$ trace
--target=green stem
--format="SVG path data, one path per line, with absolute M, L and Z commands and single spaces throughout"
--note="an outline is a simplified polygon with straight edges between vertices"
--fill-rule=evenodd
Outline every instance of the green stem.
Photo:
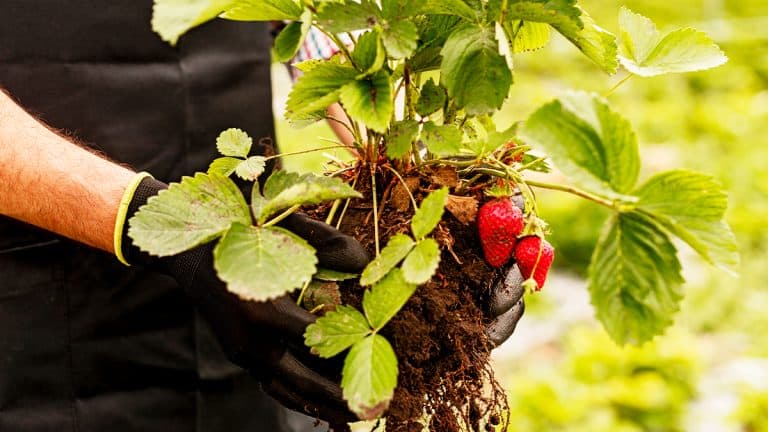
M 606 97 L 610 96 L 613 92 L 614 92 L 622 85 L 635 75 L 631 74 L 628 75 L 618 82 L 606 92 L 603 96 Z
M 334 146 L 330 146 L 305 150 L 283 153 L 276 154 L 271 156 L 265 157 L 265 161 L 285 156 L 289 156 L 298 155 L 315 152 L 334 149 L 341 148 L 345 149 L 350 150 L 350 147 L 346 145 L 338 145 Z
M 374 230 L 376 256 L 380 256 L 380 242 L 379 238 L 378 215 L 378 206 L 375 174 L 376 176 L 376 164 L 374 160 L 370 165 L 371 169 L 371 181 L 372 187 L 371 191 L 373 204 Z
M 614 202 L 572 186 L 548 183 L 531 180 L 525 181 L 528 185 L 540 188 L 560 191 L 569 193 L 586 199 L 597 203 L 612 209 L 618 209 L 617 204 Z
M 333 204 L 326 219 L 325 223 L 329 225 L 331 224 L 337 210 L 341 202 L 341 200 L 340 199 L 336 199 Z
M 357 68 L 351 55 L 345 44 L 341 41 L 339 37 L 335 34 L 326 30 L 319 26 L 315 26 L 333 41 L 337 46 L 353 67 Z
M 362 142 L 361 141 L 361 137 L 358 136 L 348 123 L 341 120 L 333 116 L 326 114 L 325 118 L 327 119 L 325 120 L 333 121 L 343 126 L 346 130 L 352 134 L 355 140 L 354 144 Z
M 456 167 L 461 168 L 471 167 L 471 166 L 476 164 L 477 160 L 473 159 L 464 161 L 460 161 L 445 159 L 433 159 L 426 161 L 422 164 L 426 166 L 433 165 L 447 165 Z
M 307 289 L 311 282 L 310 278 L 303 286 L 298 297 L 296 302 L 297 306 L 301 306 L 305 294 Z
M 264 228 L 272 226 L 278 223 L 299 209 L 302 206 L 297 204 L 289 208 L 282 213 L 262 225 Z

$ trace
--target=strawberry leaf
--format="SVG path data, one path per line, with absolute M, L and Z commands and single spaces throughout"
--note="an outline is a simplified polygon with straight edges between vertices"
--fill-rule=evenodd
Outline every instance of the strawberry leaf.
M 228 290 L 246 300 L 262 301 L 275 298 L 301 286 L 311 279 L 316 270 L 317 260 L 314 249 L 301 238 L 282 228 L 271 227 L 267 228 L 247 226 L 236 223 L 231 226 L 214 250 L 214 266 L 218 275 L 227 285 Z
M 404 278 L 407 282 L 418 285 L 426 283 L 434 274 L 440 262 L 440 252 L 438 244 L 433 238 L 427 238 L 418 242 L 405 259 L 402 265 L 402 270 Z
M 237 176 L 245 180 L 252 181 L 256 181 L 260 175 L 264 172 L 266 162 L 266 158 L 262 156 L 253 156 L 239 163 L 235 170 Z
M 423 86 L 420 93 L 419 98 L 415 106 L 416 112 L 423 117 L 427 116 L 441 109 L 445 103 L 446 97 L 445 89 L 435 83 L 433 79 L 429 78 Z
M 226 12 L 222 14 L 222 18 L 241 21 L 269 21 L 296 20 L 300 19 L 303 7 L 297 2 L 293 0 L 235 0 L 232 7 L 228 8 Z
M 610 197 L 620 197 L 633 189 L 637 180 L 640 164 L 639 151 L 635 135 L 628 121 L 612 110 L 601 97 L 583 92 L 570 92 L 559 99 L 541 107 L 529 117 L 521 131 L 520 135 L 527 144 L 543 148 L 562 171 L 576 183 L 585 188 Z
M 322 62 L 317 64 L 298 79 L 288 97 L 285 116 L 287 120 L 297 123 L 320 120 L 325 117 L 325 109 L 333 103 L 338 102 L 342 87 L 349 83 L 354 81 L 359 72 L 349 65 L 341 65 L 330 62 Z
M 397 383 L 398 369 L 397 358 L 389 342 L 381 335 L 373 334 L 355 343 L 345 359 L 342 375 L 341 385 L 344 399 L 348 402 L 349 407 L 360 419 L 371 420 L 381 416 L 388 407 Z
M 352 58 L 358 70 L 365 74 L 370 74 L 376 72 L 382 68 L 386 59 L 386 52 L 383 44 L 381 40 L 381 33 L 378 29 L 374 29 L 359 36 L 353 52 L 352 53 Z
M 213 160 L 209 167 L 207 171 L 210 174 L 214 173 L 225 177 L 229 177 L 237 168 L 243 160 L 239 158 L 226 156 L 224 157 L 220 157 Z
M 404 120 L 393 123 L 387 135 L 386 142 L 387 147 L 386 149 L 387 155 L 391 158 L 398 158 L 403 156 L 412 149 L 412 144 L 419 132 L 419 123 L 415 120 Z
M 727 197 L 721 186 L 711 177 L 703 174 L 682 170 L 662 172 L 653 177 L 634 193 L 639 197 L 637 208 L 646 212 L 672 233 L 687 243 L 705 260 L 734 275 L 738 274 L 739 256 L 735 236 L 723 218 L 727 207 Z
M 431 153 L 440 156 L 448 156 L 457 155 L 461 149 L 462 134 L 458 127 L 452 124 L 444 125 L 438 125 L 429 120 L 423 127 L 421 135 L 421 139 Z
M 276 37 L 274 43 L 274 47 L 272 51 L 273 55 L 273 61 L 278 62 L 287 62 L 294 58 L 304 41 L 312 25 L 312 15 L 311 11 L 307 10 L 301 14 L 301 21 L 295 21 L 288 24 Z
M 153 14 L 151 22 L 152 29 L 160 35 L 163 40 L 175 46 L 179 37 L 190 29 L 215 18 L 223 11 L 231 7 L 238 0 L 190 0 L 186 1 L 170 0 L 154 0 Z
M 647 216 L 636 212 L 617 214 L 608 222 L 594 251 L 589 268 L 589 280 L 588 287 L 597 316 L 611 337 L 619 344 L 633 343 L 638 344 L 645 342 L 662 333 L 671 324 L 674 313 L 678 310 L 683 294 L 681 288 L 683 281 L 680 263 L 676 255 L 676 249 L 662 227 Z
M 418 39 L 418 30 L 415 24 L 409 20 L 402 19 L 387 22 L 384 26 L 384 30 L 382 34 L 383 43 L 390 58 L 397 59 L 401 59 L 409 56 L 416 50 Z
M 512 75 L 505 58 L 499 53 L 499 45 L 496 39 L 494 27 L 483 27 L 472 24 L 466 24 L 453 31 L 446 41 L 441 51 L 443 58 L 441 65 L 442 81 L 450 97 L 454 99 L 458 107 L 463 109 L 469 114 L 483 114 L 492 112 L 500 108 L 507 95 L 512 82 Z
M 355 1 L 351 0 L 344 0 L 342 1 L 327 1 L 319 3 L 319 7 L 316 18 L 321 27 L 330 32 L 335 33 L 341 33 L 356 30 L 371 28 L 381 21 L 381 12 L 375 2 L 368 0 Z
M 353 119 L 362 121 L 367 127 L 378 132 L 385 133 L 394 109 L 390 79 L 389 75 L 385 70 L 381 70 L 371 77 L 355 80 L 343 86 L 340 93 L 340 101 L 348 113 Z
M 312 352 L 323 358 L 330 358 L 340 353 L 361 340 L 371 333 L 371 329 L 365 317 L 353 307 L 339 304 L 334 311 L 329 312 L 314 323 L 307 326 L 304 336 L 306 346 L 310 347 Z
M 416 239 L 421 239 L 428 235 L 437 225 L 441 219 L 443 214 L 449 190 L 445 187 L 430 193 L 427 197 L 424 198 L 414 215 L 411 222 L 411 228 Z
M 220 236 L 229 229 L 233 223 L 251 224 L 251 217 L 249 208 L 237 186 L 229 179 L 221 175 L 199 173 L 192 177 L 184 177 L 180 183 L 171 183 L 168 189 L 149 199 L 130 220 L 128 235 L 141 250 L 157 256 L 167 256 L 176 254 L 208 242 Z
M 633 74 L 649 77 L 667 73 L 676 73 L 698 71 L 720 66 L 726 62 L 727 58 L 718 46 L 704 33 L 691 28 L 677 29 L 664 35 L 659 32 L 652 21 L 623 7 L 619 15 L 619 23 L 622 41 L 619 59 L 622 65 Z
M 370 289 L 364 293 L 363 302 L 363 310 L 372 328 L 377 331 L 384 327 L 389 320 L 402 308 L 415 291 L 417 287 L 416 284 L 410 283 L 406 281 L 401 269 L 395 268 L 379 281 Z
M 362 274 L 360 280 L 360 284 L 364 286 L 371 285 L 375 283 L 386 275 L 405 258 L 414 246 L 415 242 L 408 236 L 403 234 L 397 234 L 390 238 L 387 244 L 381 251 L 379 255 L 367 265 Z
M 233 157 L 246 158 L 252 146 L 252 138 L 245 132 L 240 129 L 234 128 L 230 128 L 220 133 L 216 140 L 217 150 L 223 155 Z

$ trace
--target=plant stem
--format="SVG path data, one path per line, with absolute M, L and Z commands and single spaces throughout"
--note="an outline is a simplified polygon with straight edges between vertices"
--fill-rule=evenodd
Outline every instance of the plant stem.
M 530 180 L 525 181 L 528 185 L 540 188 L 560 191 L 569 193 L 586 199 L 597 203 L 612 209 L 616 209 L 618 208 L 616 203 L 612 201 L 572 186 L 555 184 Z
M 332 40 L 347 59 L 353 66 L 353 67 L 357 67 L 354 62 L 352 57 L 347 47 L 340 39 L 337 35 L 331 32 L 327 31 L 319 26 L 315 26 L 317 28 Z
M 303 286 L 298 297 L 296 302 L 297 306 L 301 306 L 303 299 L 307 289 L 311 282 L 311 277 Z
M 628 75 L 618 82 L 606 92 L 605 92 L 603 96 L 606 97 L 610 96 L 610 95 L 631 78 L 635 75 L 631 74 Z
M 333 204 L 326 219 L 325 223 L 329 225 L 330 225 L 341 202 L 341 200 L 340 199 L 336 199 Z
M 262 227 L 266 228 L 274 225 L 278 223 L 299 209 L 302 205 L 294 205 L 286 210 L 282 213 L 265 223 Z
M 464 161 L 459 161 L 447 159 L 432 159 L 427 161 L 422 164 L 427 166 L 432 165 L 440 165 L 440 164 L 452 166 L 460 168 L 464 168 L 469 167 L 477 163 L 477 160 L 473 159 Z
M 345 204 L 340 215 L 336 225 L 336 229 L 339 229 L 341 225 L 342 221 L 349 206 L 352 198 L 348 198 L 345 200 Z M 357 183 L 359 174 L 358 172 L 358 176 L 355 177 L 352 183 L 351 187 L 354 189 Z
M 380 256 L 379 230 L 378 223 L 378 207 L 376 187 L 376 181 L 375 177 L 376 173 L 376 162 L 372 161 L 371 166 L 371 181 L 372 187 L 371 192 L 373 204 L 374 228 L 375 248 L 376 252 L 376 256 Z
M 407 184 L 402 177 L 395 169 L 388 165 L 384 165 L 384 167 L 390 170 L 398 179 L 401 183 L 405 189 L 413 205 L 414 210 L 418 208 L 418 206 Z
M 330 146 L 305 150 L 283 153 L 276 154 L 271 156 L 265 157 L 265 161 L 285 156 L 289 156 L 298 155 L 315 152 L 334 149 L 343 148 L 349 150 L 353 150 L 349 146 L 345 145 L 337 145 L 333 146 Z

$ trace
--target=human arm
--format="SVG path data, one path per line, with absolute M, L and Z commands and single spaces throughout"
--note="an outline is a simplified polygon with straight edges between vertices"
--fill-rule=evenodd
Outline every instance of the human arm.
M 136 174 L 131 170 L 112 162 L 48 128 L 16 104 L 8 95 L 0 90 L 0 214 L 23 221 L 108 252 L 114 253 L 114 226 L 118 208 L 123 192 Z

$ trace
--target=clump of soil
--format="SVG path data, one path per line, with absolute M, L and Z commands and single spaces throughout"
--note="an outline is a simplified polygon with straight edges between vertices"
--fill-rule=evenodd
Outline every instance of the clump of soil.
M 387 432 L 421 431 L 426 427 L 434 431 L 471 431 L 492 430 L 507 409 L 505 394 L 495 378 L 489 363 L 492 344 L 484 331 L 489 319 L 483 309 L 492 282 L 501 276 L 484 261 L 475 225 L 447 211 L 433 235 L 441 245 L 441 262 L 438 271 L 427 284 L 420 286 L 405 306 L 381 332 L 392 344 L 399 361 L 398 387 L 385 417 Z M 377 173 L 380 236 L 382 248 L 390 236 L 401 232 L 408 233 L 413 210 L 403 184 L 386 169 Z M 374 223 L 370 185 L 370 175 L 367 168 L 358 171 L 358 188 L 367 198 L 352 201 L 342 220 L 341 230 L 357 238 L 374 256 Z M 452 174 L 444 172 L 406 175 L 405 181 L 418 202 L 430 191 L 437 188 Z M 354 283 L 346 283 L 341 286 L 343 303 L 360 307 L 364 288 Z

